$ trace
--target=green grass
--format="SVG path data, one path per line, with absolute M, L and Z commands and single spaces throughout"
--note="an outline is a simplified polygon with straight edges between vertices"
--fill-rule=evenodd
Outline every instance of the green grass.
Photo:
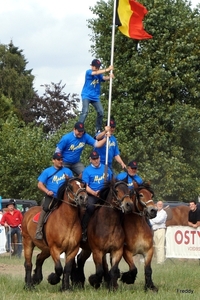
M 45 299 L 52 300 L 54 299 L 59 300 L 63 299 L 76 300 L 109 300 L 131 300 L 136 299 L 143 300 L 155 300 L 160 299 L 164 300 L 185 299 L 191 299 L 196 300 L 200 298 L 200 285 L 199 283 L 200 265 L 198 260 L 166 260 L 165 265 L 156 265 L 153 261 L 152 265 L 153 273 L 153 279 L 154 283 L 159 289 L 158 293 L 154 293 L 150 291 L 144 293 L 144 276 L 143 263 L 138 262 L 138 275 L 134 285 L 126 285 L 119 282 L 119 289 L 115 292 L 110 292 L 103 286 L 97 290 L 93 289 L 87 281 L 84 290 L 76 288 L 69 292 L 60 292 L 61 283 L 55 286 L 51 286 L 47 281 L 48 274 L 52 272 L 54 267 L 52 260 L 50 258 L 45 262 L 43 272 L 44 278 L 40 285 L 36 286 L 34 290 L 30 291 L 24 290 L 24 276 L 23 259 L 18 259 L 0 256 L 0 285 L 1 299 L 4 300 L 33 300 Z M 86 264 L 86 278 L 94 272 L 94 265 L 92 261 L 88 261 Z M 8 275 L 2 273 L 2 265 L 6 271 L 6 268 L 11 271 L 13 266 L 18 272 L 13 271 L 13 273 Z M 128 271 L 127 265 L 124 262 L 120 262 L 120 271 Z M 183 293 L 179 290 L 192 290 L 194 294 L 187 293 Z

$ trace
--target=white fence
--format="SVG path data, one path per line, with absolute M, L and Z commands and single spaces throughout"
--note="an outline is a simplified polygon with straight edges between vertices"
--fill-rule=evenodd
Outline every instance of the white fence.
M 5 244 L 6 246 L 6 237 L 5 230 L 4 226 L 1 226 L 0 224 L 0 254 L 3 253 L 7 252 L 6 251 Z

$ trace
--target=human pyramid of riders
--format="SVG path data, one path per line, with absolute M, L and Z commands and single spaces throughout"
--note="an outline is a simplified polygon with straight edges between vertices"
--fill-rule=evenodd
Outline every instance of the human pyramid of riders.
M 113 70 L 113 66 L 109 66 L 108 68 L 100 69 L 101 63 L 98 59 L 94 59 L 91 64 L 91 68 L 86 71 L 84 84 L 81 95 L 82 101 L 82 111 L 80 115 L 79 120 L 74 126 L 73 131 L 64 135 L 58 143 L 53 158 L 53 165 L 42 172 L 38 179 L 38 188 L 46 195 L 44 200 L 43 207 L 38 223 L 36 233 L 36 239 L 43 239 L 43 235 L 42 230 L 45 217 L 49 210 L 50 205 L 52 202 L 52 198 L 56 199 L 59 188 L 65 181 L 65 176 L 73 177 L 75 175 L 80 177 L 86 185 L 86 190 L 88 194 L 88 202 L 86 211 L 82 219 L 82 241 L 87 241 L 87 226 L 91 216 L 94 212 L 95 206 L 99 201 L 98 193 L 103 188 L 105 181 L 105 173 L 107 176 L 106 180 L 111 180 L 114 175 L 113 173 L 112 164 L 114 158 L 121 165 L 122 169 L 126 169 L 126 171 L 114 176 L 119 180 L 127 179 L 129 189 L 133 188 L 133 180 L 140 184 L 144 181 L 137 174 L 137 162 L 133 160 L 129 162 L 127 167 L 121 158 L 116 137 L 114 135 L 116 124 L 115 119 L 110 119 L 110 124 L 106 125 L 104 130 L 102 131 L 103 116 L 104 112 L 100 100 L 100 89 L 101 83 L 115 77 L 112 71 L 108 76 L 102 75 Z M 84 123 L 88 113 L 89 104 L 93 105 L 97 113 L 96 126 L 96 134 L 94 138 L 85 131 Z M 83 164 L 80 160 L 81 154 L 86 144 L 92 146 L 93 148 L 89 158 L 90 165 L 85 168 Z M 106 149 L 106 143 L 108 139 L 108 171 L 105 172 Z

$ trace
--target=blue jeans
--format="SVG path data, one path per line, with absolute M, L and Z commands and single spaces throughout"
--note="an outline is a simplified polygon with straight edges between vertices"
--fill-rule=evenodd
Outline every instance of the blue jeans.
M 10 227 L 7 233 L 7 251 L 10 252 L 11 250 L 10 246 L 11 244 L 11 239 L 14 235 L 15 233 L 17 236 L 17 244 L 18 242 L 17 249 L 17 255 L 20 259 L 22 252 L 22 238 L 21 231 L 19 227 Z
M 96 130 L 97 132 L 102 130 L 102 125 L 103 117 L 104 113 L 102 105 L 100 101 L 93 101 L 85 99 L 83 99 L 82 102 L 82 111 L 79 118 L 79 122 L 80 122 L 84 123 L 86 118 L 88 114 L 89 106 L 89 104 L 92 104 L 95 109 L 97 113 L 96 126 Z
M 74 164 L 70 163 L 64 162 L 64 166 L 68 168 L 74 173 L 79 176 L 83 171 L 85 167 L 84 166 L 81 162 L 78 162 Z

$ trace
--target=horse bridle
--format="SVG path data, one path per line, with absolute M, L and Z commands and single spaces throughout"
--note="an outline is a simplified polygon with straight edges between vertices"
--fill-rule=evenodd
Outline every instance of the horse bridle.
M 130 192 L 129 194 L 125 194 L 121 199 L 119 198 L 118 198 L 117 194 L 113 189 L 113 194 L 115 201 L 114 199 L 114 204 L 115 202 L 116 206 L 112 206 L 115 208 L 119 210 L 122 210 L 121 205 L 121 204 L 124 200 L 125 198 L 130 197 Z M 126 186 L 127 188 L 127 184 L 123 181 L 118 181 L 120 182 L 116 182 L 114 186 L 115 190 L 116 188 L 119 184 L 122 184 Z M 118 205 L 119 203 L 119 207 Z
M 67 185 L 66 190 L 65 190 L 69 199 L 74 202 L 76 203 L 74 205 L 73 203 L 64 201 L 64 202 L 69 204 L 73 206 L 78 206 L 79 204 L 79 197 L 78 197 L 81 192 L 86 192 L 86 188 L 80 188 L 75 192 L 71 189 L 71 185 Z M 67 183 L 71 183 L 69 182 L 73 180 L 78 180 L 73 178 Z M 74 197 L 72 199 L 71 195 L 71 193 Z
M 154 206 L 154 203 L 152 199 L 150 199 L 145 202 L 140 199 L 140 193 L 138 192 L 136 192 L 136 202 L 135 204 L 137 211 L 138 209 L 138 213 L 136 212 L 133 213 L 138 214 L 140 214 L 138 215 L 144 216 L 146 212 L 147 206 L 148 204 L 152 202 Z M 140 210 L 138 205 L 139 203 L 143 206 L 143 210 L 142 211 Z

